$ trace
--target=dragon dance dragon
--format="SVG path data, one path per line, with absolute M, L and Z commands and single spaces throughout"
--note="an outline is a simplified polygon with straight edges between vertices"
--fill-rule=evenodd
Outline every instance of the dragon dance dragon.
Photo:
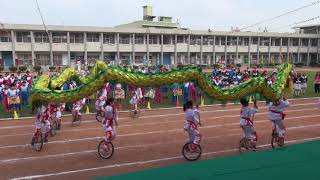
M 30 99 L 31 103 L 44 102 L 74 102 L 84 97 L 90 96 L 102 88 L 106 83 L 111 81 L 121 83 L 131 84 L 136 86 L 157 87 L 163 85 L 167 85 L 175 83 L 182 83 L 188 81 L 192 81 L 196 83 L 203 93 L 213 98 L 224 102 L 236 100 L 248 95 L 256 93 L 262 94 L 266 99 L 273 100 L 279 99 L 284 93 L 287 97 L 291 92 L 292 87 L 290 77 L 290 73 L 292 68 L 292 64 L 282 64 L 279 68 L 275 82 L 272 86 L 268 86 L 264 78 L 260 77 L 253 78 L 238 85 L 233 87 L 221 88 L 213 83 L 208 75 L 203 72 L 201 68 L 192 66 L 182 68 L 163 73 L 150 74 L 148 75 L 140 73 L 131 72 L 124 68 L 113 66 L 107 66 L 103 61 L 96 61 L 96 63 L 89 74 L 85 77 L 80 77 L 74 68 L 67 68 L 57 77 L 52 79 L 47 75 L 42 75 L 34 80 L 34 85 L 30 91 Z M 69 90 L 58 90 L 64 83 L 70 81 L 75 81 L 79 85 L 75 89 Z

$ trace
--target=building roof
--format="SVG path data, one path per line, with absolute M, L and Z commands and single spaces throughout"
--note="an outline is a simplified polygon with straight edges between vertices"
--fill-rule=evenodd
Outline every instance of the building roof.
M 177 23 L 166 22 L 162 21 L 148 21 L 145 20 L 141 21 L 135 21 L 131 23 L 119 25 L 115 27 L 128 28 L 146 28 L 151 27 L 158 28 L 173 29 L 177 29 L 178 27 Z
M 47 25 L 47 29 L 50 31 L 74 32 L 91 32 L 102 33 L 100 32 L 107 33 L 123 33 L 154 34 L 166 34 L 189 35 L 193 35 L 216 36 L 247 36 L 257 37 L 261 36 L 270 37 L 302 37 L 319 38 L 319 34 L 306 34 L 294 33 L 260 32 L 255 32 L 243 31 L 239 32 L 221 31 L 214 31 L 208 32 L 208 30 L 195 30 L 185 29 L 175 28 L 177 29 L 169 28 L 154 28 L 146 27 L 148 28 L 128 27 L 108 27 L 86 26 L 74 26 L 52 25 Z M 45 31 L 44 26 L 39 24 L 3 24 L 2 30 L 28 31 Z
M 316 27 L 320 27 L 320 24 L 310 24 L 312 25 L 307 25 L 295 26 L 292 28 L 305 28 Z

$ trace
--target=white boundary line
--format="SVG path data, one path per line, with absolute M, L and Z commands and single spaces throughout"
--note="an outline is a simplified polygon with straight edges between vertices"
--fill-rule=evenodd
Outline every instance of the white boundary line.
M 131 124 L 121 125 L 117 126 L 120 128 L 125 127 L 139 126 L 152 125 L 156 125 L 172 123 L 176 123 L 182 120 L 166 120 L 168 121 L 156 122 L 145 123 Z M 60 133 L 68 132 L 72 132 L 76 131 L 76 132 L 80 131 L 95 130 L 102 129 L 100 128 L 83 128 L 81 129 L 72 129 L 68 130 L 60 131 Z M 220 116 L 204 119 L 205 121 L 210 120 L 216 119 L 225 118 L 239 117 L 239 115 L 231 115 L 229 116 Z M 0 139 L 14 136 L 26 136 L 31 134 L 29 133 L 25 133 L 23 134 L 16 134 L 4 135 L 0 136 Z M 291 110 L 285 111 L 288 112 L 294 112 L 305 111 L 309 111 L 318 110 L 318 108 L 310 108 L 308 109 Z M 12 129 L 16 127 L 20 128 L 21 127 L 30 127 L 31 125 L 29 126 L 12 126 L 0 127 L 0 129 Z M 266 112 L 260 112 L 262 113 L 258 113 L 255 115 L 260 115 L 268 113 Z M 229 111 L 237 110 L 241 110 L 239 109 L 234 109 L 232 110 Z
M 137 124 L 130 124 L 117 126 L 120 128 L 124 127 L 139 126 L 152 125 L 156 125 L 172 123 L 176 123 L 181 120 L 166 120 L 168 121 L 160 122 L 143 123 Z M 82 129 L 77 129 L 65 130 L 58 133 L 71 132 L 87 131 L 92 130 L 98 130 L 102 128 L 84 128 Z M 0 139 L 3 138 L 21 136 L 28 136 L 31 134 L 29 133 L 26 133 L 22 134 L 16 134 L 4 135 L 0 136 Z M 226 118 L 239 117 L 239 115 L 231 115 L 229 116 L 221 116 L 205 119 L 206 120 L 211 120 L 215 119 Z M 319 109 L 317 108 L 312 108 L 310 109 L 290 110 L 286 111 L 287 112 L 291 112 L 291 111 L 295 112 L 304 111 L 311 111 Z M 266 112 L 262 112 L 264 113 L 257 113 L 257 115 L 266 114 Z M 229 124 L 224 124 L 227 125 Z
M 172 114 L 166 114 L 152 115 L 139 117 L 139 119 L 144 119 L 157 117 L 161 117 L 176 116 L 184 115 L 186 113 L 174 113 Z M 201 111 L 202 114 L 207 113 L 223 112 L 234 111 L 240 111 L 240 108 L 235 108 L 237 109 L 226 109 L 207 111 Z M 30 127 L 34 127 L 34 125 L 17 125 L 13 126 L 6 126 L 0 127 L 0 131 L 2 129 L 8 129 L 21 128 Z M 312 105 L 316 105 L 319 103 L 305 103 L 301 104 L 295 104 L 290 106 L 290 107 L 305 106 Z M 88 123 L 97 123 L 97 121 L 95 120 L 85 120 L 87 121 L 82 121 L 83 124 Z M 132 118 L 126 117 L 121 117 L 123 118 L 119 118 L 119 120 L 130 119 Z M 267 109 L 267 107 L 265 105 L 264 107 L 260 107 L 259 109 Z M 287 110 L 286 112 L 296 111 L 300 111 L 298 110 Z M 70 122 L 65 122 L 67 123 L 63 123 L 63 125 L 70 124 L 72 123 Z M 130 124 L 126 125 L 123 126 L 130 126 Z M 314 108 L 312 109 L 316 109 L 318 108 Z
M 70 171 L 66 171 L 55 173 L 36 175 L 28 176 L 13 178 L 10 180 L 19 180 L 32 179 L 48 177 L 55 176 L 71 174 L 98 170 L 104 169 L 119 168 L 129 166 L 146 164 L 166 161 L 184 158 L 181 156 L 173 156 L 175 157 L 170 157 L 158 159 L 149 160 L 145 161 L 140 161 L 117 164 L 99 167 L 89 168 L 77 170 Z M 309 141 L 316 140 L 320 139 L 320 137 L 312 137 L 314 138 L 309 138 L 293 140 L 285 142 L 288 144 L 292 144 L 300 142 L 304 142 Z M 238 149 L 224 149 L 226 150 L 207 152 L 208 153 L 203 153 L 203 155 L 208 155 L 219 154 L 223 153 L 230 152 L 238 151 Z M 262 148 L 263 147 L 270 146 L 270 144 L 259 145 L 258 147 Z
M 147 123 L 133 124 L 121 125 L 123 126 L 118 126 L 119 128 L 124 127 L 138 126 L 153 125 L 165 124 L 172 123 L 176 123 L 181 120 L 169 120 L 167 121 L 161 122 Z M 82 129 L 74 129 L 62 131 L 59 133 L 68 132 L 81 131 L 94 130 L 98 130 L 102 128 L 84 128 Z M 2 138 L 14 137 L 21 136 L 28 136 L 31 134 L 29 133 L 25 133 L 23 134 L 16 134 L 4 135 L 0 136 L 0 140 Z M 206 119 L 204 120 L 209 120 L 225 118 L 239 117 L 239 115 L 232 115 L 228 116 L 220 116 Z M 311 111 L 319 109 L 317 108 L 312 108 L 310 109 L 290 110 L 286 112 L 290 112 L 292 111 L 296 112 L 303 111 Z M 257 113 L 257 115 L 265 114 L 268 112 L 263 112 L 265 113 Z M 288 118 L 286 119 L 290 119 L 292 118 Z M 258 122 L 260 121 L 256 121 L 254 122 Z M 227 125 L 229 124 L 225 124 L 223 125 Z M 237 123 L 236 123 L 234 124 L 239 124 Z M 117 136 L 122 136 L 120 135 L 119 135 Z M 0 148 L 1 150 L 1 145 Z
M 181 131 L 182 132 L 184 130 L 180 129 L 172 129 L 170 130 L 154 131 L 138 133 L 128 134 L 121 134 L 116 136 L 118 137 L 122 137 L 135 136 L 151 134 L 164 133 Z M 95 137 L 76 139 L 71 139 L 63 140 L 48 142 L 48 144 L 65 143 L 83 141 L 94 140 L 103 138 L 103 136 L 97 136 L 99 137 Z M 199 127 L 199 129 L 207 129 L 221 127 L 228 126 L 239 125 L 239 123 L 231 123 L 227 124 L 220 124 L 216 125 Z M 26 144 L 24 145 L 14 145 L 4 146 L 0 146 L 0 149 L 14 148 L 18 148 L 30 146 L 30 144 Z M 299 116 L 288 118 L 286 118 L 287 120 L 292 119 L 300 119 L 314 117 L 320 117 L 320 115 L 314 115 L 310 116 Z M 269 122 L 269 120 L 258 120 L 260 121 L 255 121 L 255 123 L 262 123 Z
M 178 107 L 171 107 L 167 108 L 155 108 L 150 110 L 148 109 L 140 109 L 143 111 L 147 111 L 164 110 L 180 109 L 183 107 L 176 108 Z M 312 97 L 310 98 L 301 98 L 289 99 L 290 101 L 307 100 L 311 100 L 315 99 L 320 98 L 320 97 Z M 212 107 L 226 105 L 234 105 L 234 103 L 227 103 L 225 104 L 220 104 L 206 105 L 202 107 Z M 0 121 L 5 121 L 14 120 L 13 118 L 1 118 Z M 25 119 L 32 119 L 35 117 L 23 117 L 20 119 L 20 118 L 17 120 Z M 126 113 L 130 111 L 128 111 L 119 111 L 119 113 Z M 72 115 L 70 114 L 66 114 L 68 115 L 63 115 L 63 117 L 67 117 Z M 266 102 L 264 101 L 256 101 L 260 103 Z M 96 113 L 90 113 L 87 115 L 93 115 Z M 86 115 L 88 114 L 83 114 Z
M 66 153 L 55 154 L 40 156 L 35 156 L 19 158 L 9 159 L 0 160 L 0 164 L 9 163 L 20 161 L 29 160 L 41 159 L 64 156 L 69 156 L 82 154 L 86 154 L 90 153 L 97 152 L 97 149 L 93 149 L 95 150 L 89 150 L 76 152 Z M 128 146 L 116 147 L 115 150 L 118 150 L 132 148 L 137 148 L 154 146 L 158 145 L 162 145 L 165 143 L 153 143 L 149 144 L 143 144 Z M 314 124 L 312 125 L 292 126 L 287 128 L 289 131 L 289 129 L 292 130 L 308 128 L 320 127 L 320 124 Z M 219 138 L 229 136 L 239 136 L 243 134 L 244 133 L 233 133 L 235 134 L 230 134 L 214 136 L 206 137 L 202 139 L 205 140 L 206 140 Z M 164 144 L 178 143 L 182 143 L 185 141 L 169 141 L 171 142 L 167 142 Z M 266 132 L 269 130 L 264 130 L 259 132 Z

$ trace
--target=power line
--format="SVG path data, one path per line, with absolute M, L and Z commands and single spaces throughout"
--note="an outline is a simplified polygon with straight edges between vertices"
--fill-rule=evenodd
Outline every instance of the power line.
M 44 18 L 39 5 L 38 0 L 35 0 L 35 1 L 39 15 L 40 15 L 42 22 L 42 23 L 47 34 L 49 38 L 50 41 L 50 38 L 48 30 L 46 25 L 45 22 Z
M 278 18 L 288 15 L 301 10 L 312 6 L 316 5 L 320 3 L 320 0 L 316 0 L 318 1 L 315 1 L 311 3 L 295 9 L 284 13 L 276 16 L 274 17 L 268 18 L 261 21 L 245 27 L 240 29 L 240 31 L 256 26 L 262 24 L 266 22 L 271 21 Z
M 301 24 L 312 21 L 319 19 L 320 19 L 320 16 L 316 16 L 316 17 L 311 18 L 301 21 L 286 25 L 274 28 L 268 31 L 272 31 L 285 28 L 288 27 L 292 27 L 296 25 Z

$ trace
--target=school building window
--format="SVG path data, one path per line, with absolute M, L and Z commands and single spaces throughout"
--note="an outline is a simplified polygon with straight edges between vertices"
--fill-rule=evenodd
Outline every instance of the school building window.
M 49 66 L 51 64 L 50 61 L 50 55 L 48 54 L 36 54 L 36 59 L 35 61 L 36 65 L 42 65 Z
M 11 42 L 11 33 L 10 32 L 0 31 L 0 42 Z
M 49 43 L 49 40 L 48 36 L 46 32 L 35 32 L 34 35 L 35 43 Z
M 99 34 L 97 33 L 88 33 L 87 36 L 87 42 L 99 42 Z
M 135 44 L 144 44 L 144 35 L 135 35 Z
M 63 32 L 53 32 L 52 35 L 52 39 L 53 43 L 67 43 L 67 33 Z
M 105 44 L 109 44 L 114 45 L 115 43 L 115 35 L 113 34 L 105 34 L 103 35 L 104 39 L 103 37 L 103 43 Z
M 22 43 L 30 43 L 31 41 L 31 36 L 30 32 L 17 32 L 16 34 L 16 38 L 17 42 Z
M 122 44 L 130 44 L 130 35 L 128 35 L 122 34 L 124 35 L 120 35 L 119 38 L 119 43 Z
M 18 53 L 17 55 L 18 61 L 18 65 L 23 65 L 27 66 L 28 65 L 32 65 L 32 58 L 31 53 Z
M 79 44 L 84 43 L 83 33 L 70 33 L 70 43 Z

